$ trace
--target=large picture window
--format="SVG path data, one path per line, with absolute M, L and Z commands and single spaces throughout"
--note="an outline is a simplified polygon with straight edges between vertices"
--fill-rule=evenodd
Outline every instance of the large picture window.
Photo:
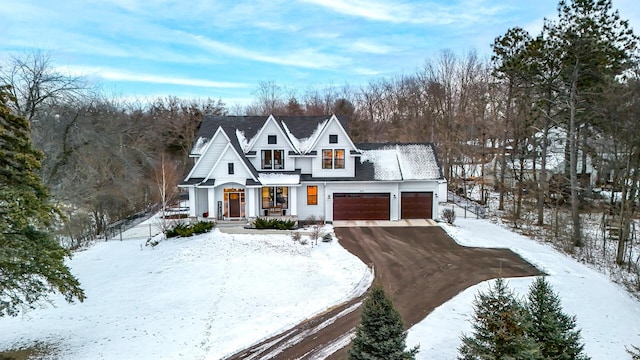
M 284 150 L 262 150 L 262 169 L 270 170 L 273 169 L 279 170 L 284 169 Z
M 317 205 L 318 203 L 318 187 L 316 186 L 307 186 L 307 205 Z
M 336 150 L 328 149 L 324 149 L 322 152 L 322 169 L 345 169 L 345 149 L 334 149 Z
M 265 209 L 273 208 L 277 207 L 283 209 L 288 209 L 288 187 L 262 187 L 262 208 Z

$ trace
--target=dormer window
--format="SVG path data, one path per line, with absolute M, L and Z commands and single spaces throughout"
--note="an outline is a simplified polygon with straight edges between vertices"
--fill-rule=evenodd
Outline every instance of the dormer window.
M 322 169 L 345 169 L 345 149 L 323 149 L 322 152 Z
M 338 135 L 329 135 L 329 143 L 333 144 L 337 144 L 338 142 Z
M 262 170 L 280 170 L 284 169 L 284 150 L 262 150 L 261 155 L 262 153 L 261 161 L 262 159 Z
M 277 136 L 275 135 L 268 135 L 268 144 L 277 144 Z

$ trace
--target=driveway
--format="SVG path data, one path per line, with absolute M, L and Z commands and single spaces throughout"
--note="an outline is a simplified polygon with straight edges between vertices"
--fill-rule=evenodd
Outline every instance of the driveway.
M 396 226 L 392 227 L 335 227 L 335 232 L 341 244 L 367 264 L 374 265 L 376 281 L 382 284 L 398 310 L 407 328 L 420 321 L 435 308 L 465 289 L 480 282 L 497 277 L 518 277 L 540 275 L 539 271 L 510 250 L 462 247 L 456 243 L 438 226 Z M 360 305 L 363 299 L 358 298 L 302 323 L 290 330 L 234 355 L 229 359 L 345 359 L 349 341 L 349 335 L 360 321 Z

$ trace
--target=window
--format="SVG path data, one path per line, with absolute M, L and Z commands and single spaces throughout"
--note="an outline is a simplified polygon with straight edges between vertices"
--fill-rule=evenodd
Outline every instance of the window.
M 329 149 L 323 149 L 322 152 L 322 169 L 345 169 L 345 149 L 337 149 L 333 150 Z
M 262 169 L 284 169 L 284 150 L 262 150 Z
M 234 174 L 234 163 L 228 163 L 228 174 Z
M 307 205 L 317 205 L 318 203 L 318 190 L 317 186 L 307 186 Z
M 344 169 L 345 167 L 345 150 L 343 149 L 337 149 L 339 150 L 334 150 L 334 168 L 337 169 Z
M 338 135 L 329 135 L 329 143 L 336 144 L 334 143 L 338 143 Z
M 331 169 L 333 168 L 332 163 L 333 151 L 331 150 L 323 150 L 322 153 L 322 168 L 325 169 Z
M 277 144 L 277 136 L 275 135 L 268 135 L 268 144 Z
M 278 207 L 284 209 L 288 209 L 288 187 L 262 187 L 262 208 L 266 209 L 274 207 Z

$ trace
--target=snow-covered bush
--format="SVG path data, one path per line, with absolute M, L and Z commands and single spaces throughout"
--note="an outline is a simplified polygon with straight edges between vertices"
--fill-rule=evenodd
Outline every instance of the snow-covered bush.
M 442 218 L 449 224 L 453 225 L 455 220 L 456 216 L 454 209 L 450 208 L 444 208 L 442 212 Z

